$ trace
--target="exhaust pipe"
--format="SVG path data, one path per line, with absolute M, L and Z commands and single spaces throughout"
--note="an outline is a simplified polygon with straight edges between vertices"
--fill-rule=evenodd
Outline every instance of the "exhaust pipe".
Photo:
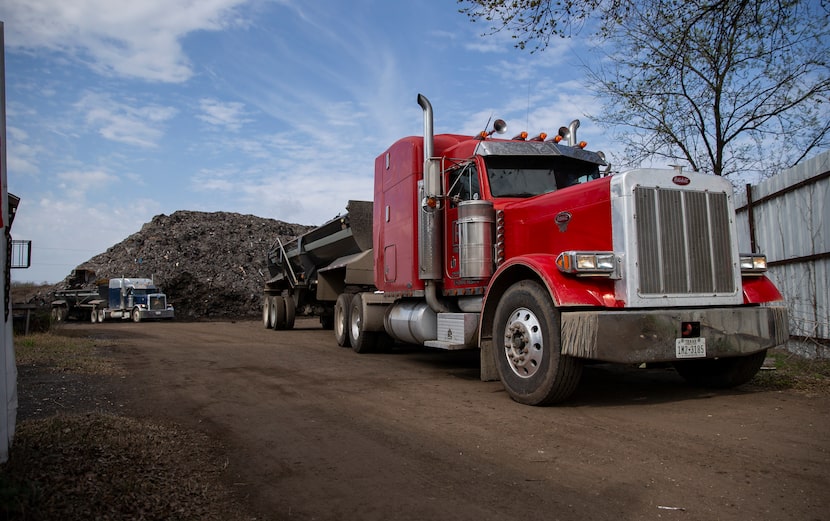
M 418 246 L 419 278 L 425 282 L 425 296 L 430 308 L 437 313 L 449 312 L 449 308 L 438 296 L 437 288 L 434 281 L 442 280 L 442 229 L 443 225 L 441 208 L 442 202 L 442 191 L 440 170 L 441 166 L 440 161 L 433 160 L 434 144 L 433 110 L 430 102 L 424 95 L 418 94 L 417 101 L 423 110 L 424 126 L 423 146 L 424 150 L 423 180 L 420 184 L 420 199 L 422 203 L 418 215 Z M 431 198 L 438 201 L 438 208 L 429 206 L 426 201 Z
M 423 126 L 424 170 L 424 180 L 426 196 L 440 196 L 442 189 L 440 182 L 440 173 L 436 164 L 431 159 L 434 153 L 434 125 L 433 110 L 431 104 L 427 98 L 421 94 L 418 94 L 417 103 L 422 107 L 424 116 Z

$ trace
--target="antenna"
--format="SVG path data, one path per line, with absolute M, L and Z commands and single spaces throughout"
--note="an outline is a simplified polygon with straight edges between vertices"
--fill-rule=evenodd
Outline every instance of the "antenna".
M 493 113 L 492 112 L 488 119 L 484 129 L 482 132 L 482 133 L 486 133 L 488 128 L 489 128 L 490 122 L 491 122 L 493 117 Z

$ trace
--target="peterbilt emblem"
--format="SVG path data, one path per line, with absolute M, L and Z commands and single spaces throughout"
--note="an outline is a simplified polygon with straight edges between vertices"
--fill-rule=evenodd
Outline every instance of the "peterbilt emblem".
M 678 175 L 673 177 L 672 181 L 673 183 L 681 186 L 685 186 L 689 184 L 690 184 L 691 180 L 687 177 L 682 175 Z
M 556 215 L 554 220 L 558 227 L 560 232 L 565 232 L 570 221 L 573 215 L 568 212 L 561 212 Z

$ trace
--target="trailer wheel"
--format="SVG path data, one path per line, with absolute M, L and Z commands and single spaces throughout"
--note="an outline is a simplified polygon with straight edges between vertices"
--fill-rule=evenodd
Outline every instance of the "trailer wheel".
M 350 319 L 350 308 L 352 301 L 352 295 L 344 293 L 339 295 L 334 307 L 334 331 L 337 343 L 342 347 L 350 347 L 349 335 Z
M 760 369 L 768 353 L 764 350 L 750 355 L 716 359 L 706 359 L 678 361 L 673 364 L 677 372 L 691 385 L 700 387 L 721 388 L 727 388 L 739 386 L 750 381 Z
M 274 329 L 277 319 L 277 310 L 275 300 L 276 296 L 272 295 L 267 297 L 269 301 L 269 327 Z
M 132 312 L 132 318 L 133 322 L 138 323 L 142 320 L 139 308 L 134 308 Z
M 97 308 L 93 307 L 90 312 L 90 322 L 94 324 L 98 322 L 98 312 Z
M 371 352 L 377 348 L 378 340 L 379 336 L 378 332 L 364 330 L 363 304 L 363 297 L 358 292 L 351 300 L 351 305 L 349 306 L 348 331 L 349 341 L 354 351 L 361 354 Z
M 275 330 L 282 330 L 286 329 L 286 308 L 285 299 L 281 296 L 275 296 L 272 303 L 272 313 L 273 323 L 272 325 Z
M 65 321 L 68 315 L 68 310 L 66 306 L 54 306 L 52 310 L 51 314 L 53 322 L 59 323 Z
M 263 295 L 263 310 L 262 314 L 263 324 L 266 329 L 272 328 L 271 315 L 271 296 L 267 295 Z
M 286 323 L 285 328 L 290 330 L 294 328 L 296 316 L 296 305 L 293 296 L 289 295 L 285 297 L 285 309 Z
M 103 323 L 105 318 L 105 314 L 103 309 L 99 309 L 97 315 L 96 319 L 98 323 Z
M 513 400 L 528 405 L 545 405 L 563 401 L 571 395 L 578 385 L 582 371 L 582 360 L 561 354 L 560 328 L 560 316 L 547 291 L 539 284 L 533 281 L 520 281 L 509 288 L 497 306 L 493 328 L 493 340 L 495 347 L 496 364 L 504 387 Z

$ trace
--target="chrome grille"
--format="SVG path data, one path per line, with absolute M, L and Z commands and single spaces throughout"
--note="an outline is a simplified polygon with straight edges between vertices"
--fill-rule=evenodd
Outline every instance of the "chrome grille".
M 640 284 L 639 294 L 648 295 L 722 294 L 735 292 L 733 273 L 728 200 L 726 193 L 678 190 L 640 186 L 634 189 L 635 200 L 638 264 Z
M 158 295 L 156 296 L 149 296 L 149 310 L 166 310 L 166 297 L 163 295 Z

